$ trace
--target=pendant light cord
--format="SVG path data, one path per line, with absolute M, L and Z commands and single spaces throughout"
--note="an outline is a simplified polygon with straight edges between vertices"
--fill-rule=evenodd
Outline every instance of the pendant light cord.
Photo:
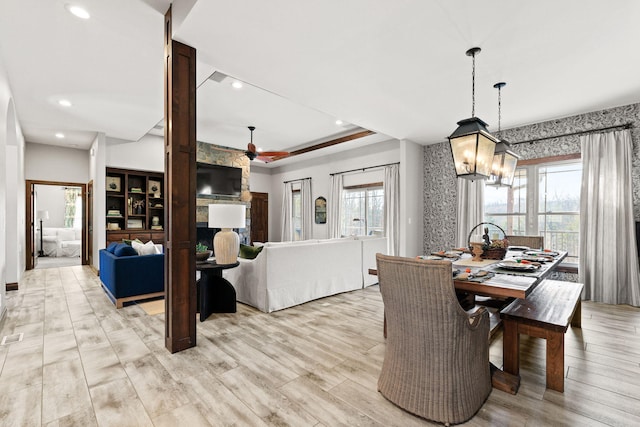
M 499 86 L 498 89 L 498 133 L 502 132 L 501 131 L 501 87 L 503 86 Z
M 475 117 L 475 53 L 474 53 L 470 56 L 472 56 L 472 113 L 471 117 Z

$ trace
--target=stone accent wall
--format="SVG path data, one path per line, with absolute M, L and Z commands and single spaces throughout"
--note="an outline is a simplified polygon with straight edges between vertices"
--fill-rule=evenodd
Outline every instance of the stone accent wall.
M 246 216 L 246 229 L 239 230 L 240 242 L 247 244 L 250 240 L 250 206 L 251 196 L 249 186 L 249 175 L 250 173 L 249 160 L 242 150 L 215 145 L 202 142 L 197 142 L 197 149 L 196 158 L 198 162 L 219 165 L 242 168 L 242 176 L 241 193 L 240 197 L 224 196 L 218 196 L 210 198 L 196 198 L 196 223 L 204 223 L 208 222 L 208 205 L 217 203 L 232 204 L 241 204 L 245 205 L 247 209 Z

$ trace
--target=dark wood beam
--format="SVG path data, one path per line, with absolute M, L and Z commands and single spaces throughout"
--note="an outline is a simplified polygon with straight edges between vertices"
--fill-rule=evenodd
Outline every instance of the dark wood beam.
M 165 251 L 165 346 L 172 353 L 196 346 L 196 315 L 195 253 L 196 233 L 195 220 L 196 214 L 196 49 L 172 40 L 171 35 L 171 7 L 165 15 L 165 211 L 164 221 L 166 234 Z
M 306 153 L 325 148 L 371 135 L 376 133 L 373 131 L 365 130 L 356 133 L 314 145 L 290 152 L 288 156 L 277 157 L 272 160 L 274 161 L 289 157 Z

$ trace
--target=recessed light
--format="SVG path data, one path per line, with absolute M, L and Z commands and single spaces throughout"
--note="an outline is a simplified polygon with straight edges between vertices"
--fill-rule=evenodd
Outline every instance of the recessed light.
M 55 137 L 59 139 L 62 139 L 66 136 L 63 133 L 59 132 L 55 134 Z
M 67 107 L 71 107 L 72 105 L 72 104 L 69 100 L 65 99 L 60 99 L 58 102 L 59 105 L 62 106 Z
M 243 86 L 242 82 L 236 80 L 232 82 L 232 87 L 236 89 L 241 89 Z
M 262 152 L 263 150 L 263 148 L 259 147 L 255 150 L 258 152 Z
M 341 120 L 339 119 L 335 121 L 335 124 L 338 125 L 343 125 L 344 122 Z
M 89 19 L 90 15 L 87 11 L 87 10 L 79 6 L 67 4 L 66 3 L 65 7 L 67 10 L 75 16 L 82 19 Z

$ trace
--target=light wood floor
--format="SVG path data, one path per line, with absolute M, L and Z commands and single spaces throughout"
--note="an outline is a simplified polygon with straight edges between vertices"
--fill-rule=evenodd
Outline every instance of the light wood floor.
M 377 286 L 328 298 L 267 315 L 239 303 L 237 314 L 213 315 L 204 323 L 198 322 L 198 347 L 172 355 L 164 347 L 164 315 L 148 316 L 137 304 L 116 310 L 100 288 L 98 278 L 85 266 L 28 271 L 18 291 L 6 293 L 9 312 L 0 333 L 0 337 L 23 332 L 23 341 L 0 347 L 0 425 L 5 426 L 251 426 L 371 426 L 415 426 L 431 424 L 397 409 L 377 392 L 376 384 L 386 345 L 382 337 L 382 302 Z M 523 337 L 521 389 L 515 397 L 494 389 L 482 409 L 467 425 L 543 426 L 640 425 L 640 309 L 610 305 L 583 303 L 583 328 L 566 332 L 566 393 L 545 390 L 544 341 Z M 501 334 L 497 335 L 491 347 L 491 360 L 500 367 L 502 363 Z

